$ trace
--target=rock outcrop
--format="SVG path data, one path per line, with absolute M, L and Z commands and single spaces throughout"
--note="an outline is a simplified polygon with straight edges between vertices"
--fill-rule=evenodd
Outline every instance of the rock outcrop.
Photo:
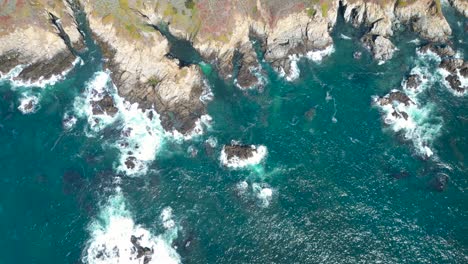
M 295 69 L 294 61 L 306 55 L 315 60 L 334 44 L 330 34 L 341 10 L 345 20 L 357 27 L 364 27 L 365 31 L 361 40 L 376 60 L 383 61 L 391 59 L 396 49 L 391 40 L 398 25 L 407 25 L 425 39 L 431 42 L 446 42 L 452 31 L 442 13 L 439 0 L 400 0 L 382 1 L 360 0 L 281 1 L 273 0 L 196 0 L 184 1 L 156 0 L 135 1 L 91 0 L 39 0 L 34 3 L 26 2 L 22 7 L 8 8 L 0 11 L 0 21 L 8 26 L 0 28 L 0 73 L 4 74 L 19 64 L 25 65 L 18 78 L 28 81 L 33 81 L 54 76 L 73 66 L 78 51 L 84 46 L 69 4 L 80 5 L 86 14 L 91 32 L 102 49 L 105 59 L 105 66 L 110 72 L 120 95 L 132 103 L 138 103 L 141 108 L 155 108 L 165 129 L 170 131 L 175 130 L 187 135 L 196 125 L 196 121 L 205 113 L 205 106 L 200 99 L 205 87 L 200 66 L 181 62 L 170 53 L 170 42 L 157 29 L 161 23 L 166 24 L 170 33 L 179 38 L 189 41 L 202 58 L 216 66 L 221 77 L 227 80 L 234 80 L 237 86 L 243 89 L 259 86 L 261 69 L 259 57 L 269 63 L 279 72 L 289 76 Z M 96 103 L 95 112 L 114 113 L 115 104 L 110 96 Z M 432 46 L 427 49 L 451 58 L 453 49 Z M 452 5 L 466 15 L 466 0 L 450 0 Z M 466 70 L 462 66 L 455 69 L 459 79 Z M 456 77 L 450 77 L 449 82 L 458 87 Z
M 46 80 L 58 75 L 72 68 L 77 57 L 76 51 L 83 48 L 83 40 L 74 20 L 73 13 L 68 4 L 62 1 L 47 1 L 43 0 L 32 3 L 28 1 L 9 8 L 5 10 L 0 11 L 0 19 L 2 26 L 0 29 L 0 73 L 5 74 L 12 70 L 15 66 L 22 65 L 24 69 L 17 75 L 16 79 L 26 82 L 35 82 L 41 80 Z
M 449 3 L 458 11 L 466 17 L 468 17 L 468 1 L 464 0 L 449 0 Z
M 451 34 L 451 30 L 448 23 L 442 13 L 439 0 L 433 0 L 407 1 L 403 0 L 395 1 L 381 1 L 377 2 L 373 1 L 355 0 L 343 0 L 342 3 L 344 10 L 344 19 L 356 27 L 363 26 L 368 28 L 362 40 L 364 44 L 371 52 L 376 60 L 384 61 L 390 59 L 393 55 L 394 47 L 389 38 L 394 35 L 394 26 L 400 24 L 407 25 L 423 38 L 433 42 L 445 42 Z
M 83 5 L 88 18 L 90 28 L 103 49 L 104 56 L 109 60 L 105 63 L 106 68 L 110 69 L 113 82 L 117 87 L 120 95 L 132 103 L 138 103 L 140 107 L 145 109 L 154 107 L 161 116 L 161 121 L 164 128 L 169 131 L 176 130 L 183 134 L 187 133 L 193 129 L 197 120 L 206 111 L 203 103 L 199 100 L 204 88 L 201 71 L 197 65 L 192 65 L 181 68 L 177 59 L 171 59 L 166 56 L 169 52 L 169 45 L 167 39 L 151 26 L 145 24 L 140 15 L 135 12 L 118 7 L 116 8 L 111 5 L 104 7 L 99 5 L 94 1 L 84 1 Z

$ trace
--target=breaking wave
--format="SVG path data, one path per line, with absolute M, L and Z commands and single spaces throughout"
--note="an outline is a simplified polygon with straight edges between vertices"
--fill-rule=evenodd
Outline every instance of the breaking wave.
M 102 208 L 100 213 L 97 217 L 88 227 L 90 238 L 87 243 L 82 258 L 83 263 L 90 264 L 110 264 L 123 263 L 128 264 L 157 263 L 174 264 L 181 263 L 180 257 L 174 248 L 171 247 L 172 241 L 176 238 L 177 228 L 172 218 L 172 209 L 168 208 L 164 209 L 161 216 L 162 224 L 166 230 L 163 234 L 156 236 L 143 226 L 135 223 L 130 212 L 127 208 L 125 199 L 119 189 L 116 194 L 110 197 L 106 205 Z

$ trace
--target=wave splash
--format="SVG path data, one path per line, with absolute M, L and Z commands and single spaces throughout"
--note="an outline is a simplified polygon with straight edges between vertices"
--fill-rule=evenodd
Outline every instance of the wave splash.
M 411 71 L 408 79 L 402 81 L 401 90 L 393 90 L 388 94 L 383 97 L 373 96 L 373 103 L 378 106 L 383 113 L 383 121 L 396 133 L 403 133 L 405 139 L 412 142 L 417 152 L 424 157 L 428 158 L 434 155 L 434 151 L 431 145 L 434 140 L 440 133 L 442 129 L 442 118 L 434 114 L 435 110 L 435 104 L 422 99 L 423 92 L 437 83 L 442 82 L 443 78 L 441 74 L 433 70 L 440 62 L 440 57 L 431 52 L 427 53 L 422 53 L 418 52 L 418 57 L 416 61 L 416 65 Z
M 172 218 L 172 209 L 168 208 L 164 209 L 162 214 L 163 224 L 166 230 L 164 234 L 156 236 L 142 226 L 135 223 L 130 212 L 126 207 L 125 199 L 119 189 L 116 194 L 110 197 L 106 205 L 101 209 L 101 213 L 98 216 L 89 226 L 90 238 L 83 253 L 82 262 L 88 264 L 113 264 L 117 263 L 140 264 L 145 263 L 152 264 L 159 263 L 176 264 L 181 263 L 180 257 L 171 244 L 176 237 L 177 233 L 177 228 Z

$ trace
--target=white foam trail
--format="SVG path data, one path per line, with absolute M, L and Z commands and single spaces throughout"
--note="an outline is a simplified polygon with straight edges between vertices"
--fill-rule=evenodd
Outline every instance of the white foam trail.
M 267 154 L 267 149 L 266 147 L 262 145 L 258 146 L 252 145 L 251 147 L 253 148 L 252 152 L 253 156 L 250 156 L 252 157 L 246 159 L 242 159 L 236 156 L 232 156 L 229 160 L 224 146 L 222 150 L 220 157 L 221 163 L 225 166 L 236 169 L 242 168 L 259 164 L 266 156 Z
M 297 79 L 300 75 L 300 70 L 297 63 L 300 59 L 301 58 L 297 55 L 291 55 L 289 56 L 290 64 L 290 72 L 286 78 L 287 81 L 293 81 Z
M 20 97 L 20 105 L 18 106 L 18 110 L 22 112 L 24 114 L 30 114 L 34 113 L 40 108 L 39 103 L 39 99 L 37 96 L 31 95 L 23 95 L 21 99 Z
M 323 58 L 328 56 L 332 54 L 334 51 L 334 46 L 332 45 L 330 45 L 325 48 L 321 50 L 311 51 L 307 53 L 306 57 L 310 59 L 315 62 L 319 62 L 323 60 Z
M 181 263 L 180 257 L 175 250 L 170 246 L 177 231 L 175 225 L 167 226 L 167 230 L 165 234 L 155 236 L 141 225 L 135 224 L 131 214 L 126 207 L 126 202 L 121 192 L 117 192 L 117 194 L 111 197 L 106 205 L 102 208 L 100 213 L 97 218 L 88 227 L 90 238 L 87 243 L 82 259 L 83 263 L 90 264 L 115 264 L 119 263 L 132 264 L 140 264 L 145 263 L 154 264 L 158 263 L 173 264 Z M 137 239 L 139 245 L 147 251 L 153 253 L 149 256 L 151 259 L 145 261 L 145 255 L 138 256 L 138 250 L 131 240 L 133 235 Z M 163 209 L 163 215 L 170 211 L 171 222 L 172 220 L 172 209 Z
M 206 104 L 214 99 L 214 95 L 212 91 L 210 86 L 206 80 L 203 80 L 204 86 L 204 88 L 201 95 L 200 96 L 199 100 L 203 103 Z
M 341 38 L 345 40 L 351 40 L 351 37 L 348 36 L 341 33 L 340 35 L 340 39 Z

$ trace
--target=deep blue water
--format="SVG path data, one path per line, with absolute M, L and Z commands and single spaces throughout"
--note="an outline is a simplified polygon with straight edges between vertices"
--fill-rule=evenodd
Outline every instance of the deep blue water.
M 86 115 L 80 115 L 77 102 L 83 101 L 102 69 L 100 50 L 91 40 L 87 40 L 88 51 L 81 55 L 85 65 L 78 66 L 57 84 L 43 88 L 15 87 L 8 81 L 0 82 L 0 234 L 0 263 L 117 263 L 128 263 L 124 251 L 131 248 L 130 235 L 152 234 L 146 245 L 155 246 L 154 264 L 171 260 L 186 263 L 462 263 L 468 262 L 467 197 L 468 114 L 467 97 L 454 95 L 440 80 L 430 84 L 417 98 L 422 111 L 431 117 L 418 125 L 435 155 L 426 160 L 419 152 L 414 138 L 406 139 L 383 123 L 381 110 L 371 104 L 373 96 L 383 96 L 393 89 L 400 89 L 401 81 L 416 66 L 427 63 L 428 71 L 435 74 L 434 64 L 416 53 L 415 34 L 403 30 L 392 39 L 399 49 L 392 60 L 378 66 L 358 43 L 359 31 L 341 23 L 334 32 L 335 52 L 318 63 L 303 59 L 299 62 L 300 78 L 288 83 L 263 62 L 267 83 L 263 89 L 243 91 L 220 79 L 215 70 L 204 64 L 205 76 L 215 97 L 207 107 L 213 122 L 203 135 L 184 141 L 154 133 L 150 139 L 156 141 L 156 154 L 146 164 L 147 172 L 129 176 L 118 170 L 121 152 L 114 142 L 121 140 L 120 131 L 127 125 L 121 116 L 98 131 L 93 131 Z M 268 154 L 261 164 L 238 170 L 223 167 L 219 159 L 222 146 L 232 140 L 268 147 Z M 446 14 L 454 31 L 454 47 L 468 59 L 468 36 L 463 30 L 464 19 L 447 7 Z M 37 95 L 40 108 L 33 114 L 23 114 L 17 108 L 25 95 Z M 109 254 L 116 245 L 120 251 L 119 257 L 99 255 L 88 253 L 103 241 Z M 70 130 L 64 129 L 62 122 L 66 113 L 77 116 L 77 124 Z M 272 190 L 272 197 L 262 197 L 256 188 Z M 363 58 L 357 62 L 352 55 L 355 50 L 363 50 Z M 218 141 L 214 148 L 207 144 L 207 139 Z M 340 38 L 342 33 L 353 38 L 349 40 Z M 313 108 L 313 117 L 305 115 Z M 152 124 L 158 129 L 156 118 Z M 136 142 L 144 137 L 135 136 Z

